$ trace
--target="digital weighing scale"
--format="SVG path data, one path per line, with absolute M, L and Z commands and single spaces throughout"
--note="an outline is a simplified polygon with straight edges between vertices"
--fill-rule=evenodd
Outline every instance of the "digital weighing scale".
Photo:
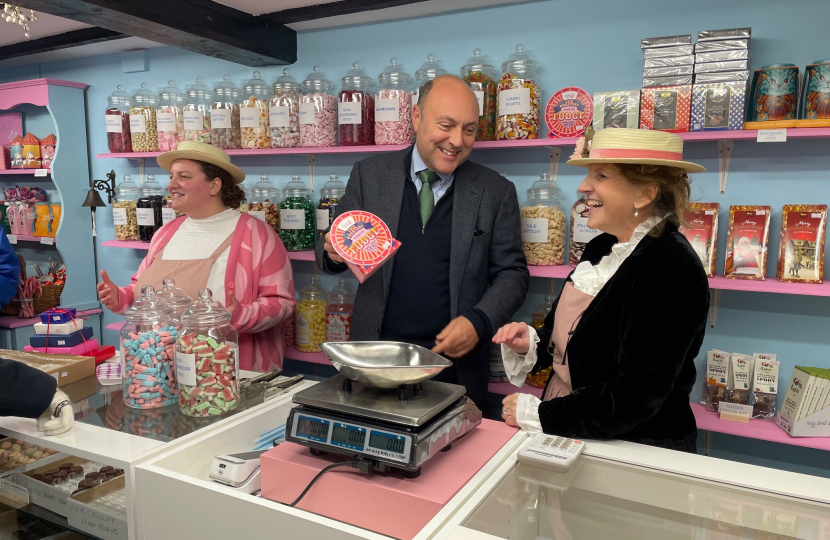
M 286 426 L 286 440 L 309 447 L 314 454 L 335 453 L 370 462 L 374 470 L 385 472 L 391 469 L 399 469 L 408 477 L 418 477 L 422 465 L 441 451 L 450 449 L 454 441 L 481 425 L 482 413 L 467 396 L 464 386 L 427 380 L 452 363 L 424 348 L 406 344 L 378 342 L 352 343 L 326 343 L 321 346 L 341 373 L 318 384 L 294 394 L 293 400 L 296 405 L 290 412 Z

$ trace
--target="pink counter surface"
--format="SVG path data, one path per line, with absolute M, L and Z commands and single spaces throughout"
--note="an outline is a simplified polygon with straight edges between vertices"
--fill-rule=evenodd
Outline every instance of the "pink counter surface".
M 337 468 L 324 474 L 296 506 L 301 509 L 403 540 L 411 540 L 450 500 L 507 442 L 518 430 L 503 423 L 484 419 L 478 428 L 454 444 L 450 451 L 438 455 L 424 465 L 420 477 L 406 480 L 398 473 L 364 475 L 349 467 Z M 308 448 L 291 443 L 284 443 L 262 455 L 262 497 L 290 505 L 320 470 L 331 463 L 342 461 L 343 457 L 332 454 L 322 457 L 311 456 Z

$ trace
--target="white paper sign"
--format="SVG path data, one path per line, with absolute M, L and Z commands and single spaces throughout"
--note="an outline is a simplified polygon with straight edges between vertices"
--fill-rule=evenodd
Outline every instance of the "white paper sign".
M 195 354 L 191 353 L 183 353 L 176 350 L 175 355 L 177 381 L 181 384 L 189 386 L 196 386 L 196 367 Z
M 548 239 L 548 219 L 544 218 L 521 218 L 522 235 L 522 242 L 543 243 L 547 243 Z
M 362 114 L 361 110 L 362 104 L 358 103 L 348 102 L 349 103 L 340 102 L 338 105 L 338 121 L 340 125 L 351 124 L 362 124 Z
M 142 114 L 130 114 L 130 127 L 131 133 L 146 133 L 146 117 Z
M 587 243 L 598 235 L 602 233 L 602 231 L 589 228 L 587 224 L 589 219 L 585 217 L 576 217 L 574 220 L 574 241 L 580 243 Z
M 419 97 L 419 90 L 421 89 L 418 89 L 412 93 L 412 106 L 413 112 L 415 107 L 418 103 Z
M 316 107 L 314 103 L 300 103 L 299 108 L 299 123 L 302 125 L 310 125 L 314 124 L 316 111 Z
M 155 222 L 153 209 L 149 208 L 138 208 L 136 211 L 137 217 L 137 221 L 138 225 L 145 226 L 154 226 Z
M 0 482 L 0 493 L 4 493 L 19 498 L 27 505 L 30 501 L 29 492 L 26 488 L 15 483 L 9 478 L 3 478 Z
M 252 216 L 264 221 L 266 220 L 266 212 L 261 210 L 256 210 L 258 211 L 251 211 L 247 212 Z
M 48 169 L 36 169 L 34 175 L 34 177 L 46 177 L 48 173 Z
M 165 225 L 172 221 L 176 218 L 176 213 L 174 209 L 170 208 L 162 208 L 162 224 Z
M 17 244 L 18 240 L 17 235 L 7 235 L 7 238 L 11 244 Z
M 254 107 L 242 107 L 240 110 L 240 124 L 242 128 L 260 128 L 260 112 L 258 108 Z
M 302 230 L 306 228 L 305 219 L 305 210 L 280 209 L 280 223 L 281 229 L 292 230 Z
M 196 131 L 200 131 L 204 129 L 204 119 L 203 112 L 198 110 L 193 110 L 189 111 L 185 111 L 183 114 L 184 118 L 184 126 L 185 130 Z
M 176 122 L 176 114 L 171 112 L 157 112 L 157 127 L 158 131 L 163 132 L 173 132 L 177 131 Z
M 288 128 L 290 125 L 290 109 L 286 106 L 274 106 L 270 108 L 269 114 L 270 126 L 280 128 Z
M 113 216 L 113 225 L 128 225 L 127 212 L 127 208 L 112 208 Z
M 68 524 L 73 527 L 81 531 L 89 533 L 95 537 L 105 540 L 126 540 L 128 536 L 127 526 L 126 521 L 112 516 L 105 512 L 71 499 L 68 499 Z
M 121 116 L 111 115 L 105 115 L 106 127 L 106 133 L 122 133 L 122 120 Z
M 498 116 L 521 114 L 529 114 L 531 105 L 529 88 L 518 88 L 520 89 L 501 90 L 498 95 L 499 99 L 499 107 Z
M 319 231 L 323 231 L 329 228 L 330 224 L 329 219 L 330 214 L 329 209 L 316 209 L 316 226 Z
M 780 129 L 758 130 L 757 137 L 757 142 L 787 142 L 787 130 L 785 127 L 784 129 Z
M 725 401 L 719 401 L 718 408 L 719 418 L 723 420 L 727 420 L 739 422 L 749 422 L 753 412 L 753 406 L 727 402 Z
M 40 244 L 45 245 L 54 245 L 54 238 L 48 237 L 41 237 L 40 240 Z
M 232 117 L 231 115 L 232 111 L 227 109 L 211 109 L 210 113 L 211 115 L 211 129 L 232 129 Z
M 399 109 L 400 103 L 397 98 L 384 98 L 375 100 L 375 122 L 396 122 L 400 120 L 400 113 Z
M 484 92 L 482 91 L 474 91 L 474 95 L 475 94 L 478 101 L 479 111 L 479 116 L 483 116 L 483 112 Z

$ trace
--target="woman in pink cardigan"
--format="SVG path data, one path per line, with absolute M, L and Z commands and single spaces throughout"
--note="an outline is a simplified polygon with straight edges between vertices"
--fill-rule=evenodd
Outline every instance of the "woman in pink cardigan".
M 163 278 L 170 277 L 192 299 L 197 298 L 199 289 L 207 287 L 213 292 L 213 298 L 232 311 L 231 323 L 239 332 L 240 369 L 267 371 L 283 365 L 282 321 L 293 312 L 295 302 L 292 270 L 285 249 L 276 233 L 263 221 L 235 210 L 244 199 L 244 193 L 238 186 L 245 178 L 244 172 L 232 163 L 225 152 L 205 143 L 183 141 L 176 151 L 166 152 L 157 158 L 159 165 L 170 172 L 169 192 L 172 208 L 185 215 L 163 226 L 153 237 L 148 252 L 128 286 L 118 288 L 103 270 L 98 289 L 100 301 L 113 312 L 122 313 L 131 305 L 145 284 L 161 290 Z

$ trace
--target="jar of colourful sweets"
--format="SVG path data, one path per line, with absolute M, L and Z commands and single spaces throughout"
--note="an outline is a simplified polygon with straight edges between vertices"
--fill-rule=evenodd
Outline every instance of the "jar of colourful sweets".
M 334 94 L 334 85 L 325 75 L 318 66 L 314 66 L 313 71 L 302 83 L 302 95 L 300 100 L 299 113 L 300 145 L 304 147 L 331 147 L 337 145 L 337 99 Z
M 213 101 L 210 108 L 211 124 L 211 144 L 220 149 L 241 149 L 240 108 L 240 90 L 232 81 L 230 75 L 225 74 L 222 82 L 216 86 L 213 93 Z
M 518 44 L 514 53 L 501 65 L 503 73 L 498 82 L 498 104 L 496 130 L 496 140 L 531 139 L 540 138 L 541 89 L 536 81 L 538 65 L 526 52 L 523 45 Z
M 187 96 L 185 105 L 183 109 L 185 136 L 185 140 L 203 142 L 209 144 L 211 143 L 211 121 L 210 108 L 213 101 L 213 94 L 209 87 L 205 85 L 203 80 L 200 76 L 187 92 Z
M 299 121 L 299 106 L 302 89 L 300 84 L 291 74 L 290 69 L 285 68 L 282 76 L 277 79 L 273 86 L 273 95 L 270 102 L 269 117 L 271 136 L 271 147 L 278 148 L 288 148 L 300 146 Z
M 106 130 L 109 151 L 113 153 L 132 152 L 132 145 L 130 129 L 130 111 L 131 97 L 124 89 L 124 85 L 118 85 L 117 90 L 108 97 L 108 106 L 105 112 Z
M 373 85 L 373 79 L 367 76 L 358 62 L 353 62 L 353 68 L 341 79 L 342 89 L 338 95 L 338 125 L 340 146 L 358 146 L 374 144 L 374 101 L 372 93 Z
M 478 100 L 479 108 L 479 122 L 476 137 L 476 141 L 495 140 L 495 135 L 497 96 L 496 72 L 494 66 L 486 62 L 481 50 L 476 48 L 473 55 L 461 69 L 461 76 L 474 92 Z
M 311 191 L 301 180 L 300 175 L 295 174 L 283 190 L 284 197 L 280 205 L 280 237 L 287 251 L 306 251 L 314 249 L 316 239 L 315 206 L 311 198 Z
M 316 212 L 316 226 L 319 238 L 323 236 L 335 218 L 335 211 L 340 199 L 345 195 L 346 187 L 339 179 L 337 174 L 332 174 L 329 181 L 320 189 L 320 198 Z
M 179 142 L 184 140 L 184 124 L 183 109 L 186 98 L 185 92 L 178 88 L 174 80 L 170 80 L 167 87 L 162 90 L 159 95 L 159 106 L 157 112 L 158 144 L 161 152 L 176 150 Z
M 412 77 L 403 71 L 396 58 L 391 58 L 390 63 L 378 77 L 378 89 L 375 93 L 375 145 L 388 145 L 411 144 L 414 134 L 412 127 L 412 96 L 411 91 Z

